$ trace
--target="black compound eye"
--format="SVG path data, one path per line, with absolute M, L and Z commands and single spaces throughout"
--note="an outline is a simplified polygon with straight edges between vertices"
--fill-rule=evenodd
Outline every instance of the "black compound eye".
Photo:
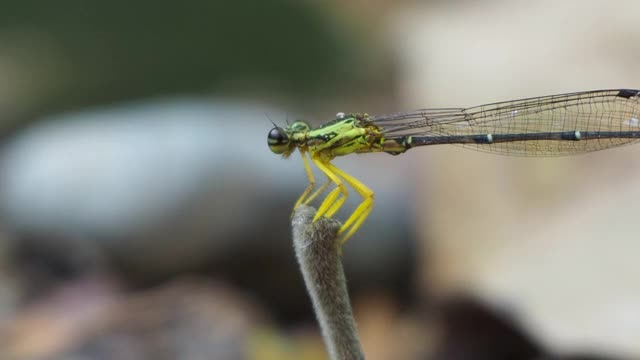
M 284 144 L 288 142 L 288 137 L 286 133 L 282 128 L 276 127 L 269 132 L 268 136 L 268 140 L 270 145 Z
M 268 137 L 268 146 L 270 147 L 271 151 L 277 154 L 281 154 L 286 153 L 289 149 L 289 139 L 287 134 L 283 128 L 275 127 L 269 132 Z

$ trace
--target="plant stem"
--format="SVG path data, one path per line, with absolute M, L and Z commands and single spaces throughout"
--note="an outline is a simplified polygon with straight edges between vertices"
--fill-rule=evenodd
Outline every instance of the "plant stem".
M 301 205 L 296 209 L 292 222 L 293 239 L 296 256 L 322 332 L 323 337 L 331 359 L 338 360 L 364 359 L 359 340 L 347 290 L 346 281 L 341 260 L 341 248 L 337 239 L 337 232 L 341 224 L 335 220 L 324 218 L 311 222 L 316 210 L 312 207 Z

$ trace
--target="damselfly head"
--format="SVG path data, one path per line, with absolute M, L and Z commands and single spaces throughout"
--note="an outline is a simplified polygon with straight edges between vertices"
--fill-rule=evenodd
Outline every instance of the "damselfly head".
M 268 135 L 268 145 L 271 151 L 276 154 L 283 154 L 291 150 L 292 145 L 290 141 L 289 136 L 286 130 L 280 127 L 275 126 L 275 127 L 271 129 Z
M 282 154 L 286 159 L 295 149 L 299 145 L 306 139 L 306 132 L 310 130 L 310 126 L 305 122 L 301 120 L 296 120 L 285 128 L 280 127 L 275 124 L 268 134 L 268 146 L 273 153 Z

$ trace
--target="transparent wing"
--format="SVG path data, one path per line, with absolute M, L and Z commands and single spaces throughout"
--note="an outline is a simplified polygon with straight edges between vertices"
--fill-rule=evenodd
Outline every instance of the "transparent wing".
M 547 96 L 489 104 L 469 108 L 425 109 L 404 113 L 398 113 L 371 117 L 370 121 L 381 128 L 386 138 L 392 139 L 407 136 L 420 137 L 423 141 L 415 143 L 419 145 L 450 143 L 482 151 L 511 155 L 530 156 L 544 156 L 567 155 L 592 151 L 628 144 L 640 140 L 640 91 L 616 89 L 573 93 Z M 478 139 L 486 139 L 489 134 L 494 141 L 478 141 Z M 577 134 L 573 140 L 563 134 Z M 438 141 L 427 141 L 431 139 L 438 139 Z

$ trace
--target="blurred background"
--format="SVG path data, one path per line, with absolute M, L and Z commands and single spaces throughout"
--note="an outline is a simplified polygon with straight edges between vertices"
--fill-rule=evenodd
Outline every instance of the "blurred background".
M 428 107 L 466 107 L 490 102 L 584 90 L 640 87 L 639 2 L 486 0 L 424 1 L 182 1 L 62 0 L 54 2 L 4 0 L 0 17 L 0 359 L 327 359 L 293 253 L 289 225 L 290 208 L 308 183 L 299 156 L 284 160 L 268 151 L 266 136 L 272 125 L 302 118 L 317 126 L 341 111 L 377 114 Z M 640 359 L 640 245 L 636 233 L 640 202 L 640 147 L 629 146 L 580 156 L 536 159 L 490 155 L 449 145 L 417 149 L 397 157 L 380 154 L 347 156 L 334 162 L 374 189 L 377 205 L 369 219 L 344 248 L 344 262 L 363 347 L 368 359 Z M 355 195 L 340 213 L 343 217 L 358 204 Z

